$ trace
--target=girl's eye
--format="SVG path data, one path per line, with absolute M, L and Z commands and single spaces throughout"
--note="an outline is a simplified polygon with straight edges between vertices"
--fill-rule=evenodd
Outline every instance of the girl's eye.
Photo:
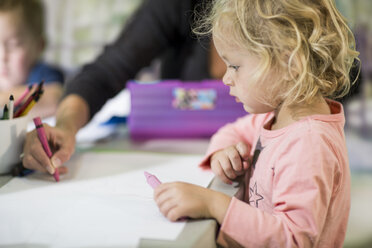
M 22 43 L 21 42 L 20 40 L 12 40 L 7 43 L 7 48 L 10 50 L 16 49 L 16 48 L 20 47 Z
M 230 65 L 227 67 L 234 69 L 235 71 L 239 71 L 237 70 L 241 67 L 239 66 L 234 65 Z

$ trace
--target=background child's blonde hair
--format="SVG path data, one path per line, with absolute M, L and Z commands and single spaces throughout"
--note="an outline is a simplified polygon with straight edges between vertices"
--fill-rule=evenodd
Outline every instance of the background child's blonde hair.
M 354 37 L 344 18 L 336 8 L 333 0 L 214 0 L 206 17 L 199 21 L 199 26 L 194 30 L 198 34 L 212 34 L 216 38 L 230 45 L 236 45 L 256 55 L 262 60 L 257 72 L 254 77 L 257 82 L 265 76 L 270 69 L 279 72 L 280 77 L 273 82 L 272 94 L 267 97 L 272 98 L 274 93 L 277 99 L 286 99 L 289 105 L 299 103 L 311 103 L 316 95 L 320 94 L 325 97 L 336 98 L 341 97 L 348 93 L 350 86 L 349 72 L 354 60 L 360 54 L 355 51 L 355 42 Z
M 44 30 L 44 6 L 40 0 L 0 0 L 0 13 L 4 12 L 8 13 L 9 12 L 13 12 L 20 15 L 18 16 L 27 29 L 32 36 L 37 39 L 43 38 L 45 37 Z

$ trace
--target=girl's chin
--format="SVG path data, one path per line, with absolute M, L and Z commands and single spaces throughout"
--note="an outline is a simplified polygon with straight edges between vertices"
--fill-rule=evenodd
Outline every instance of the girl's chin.
M 253 113 L 252 109 L 247 106 L 243 104 L 243 107 L 245 111 L 249 113 Z
M 246 112 L 253 114 L 259 114 L 266 113 L 272 111 L 271 109 L 261 108 L 262 109 L 258 108 L 253 108 L 248 106 L 244 104 L 243 103 L 243 107 Z
M 268 106 L 261 106 L 256 108 L 252 108 L 246 105 L 243 105 L 245 111 L 251 114 L 262 114 L 271 112 L 275 110 L 275 109 L 272 108 Z

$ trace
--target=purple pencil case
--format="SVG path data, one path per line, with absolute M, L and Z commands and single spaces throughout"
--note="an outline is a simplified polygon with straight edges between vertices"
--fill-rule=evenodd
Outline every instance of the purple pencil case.
M 211 80 L 207 80 L 199 82 L 184 82 L 176 80 L 167 80 L 149 84 L 145 84 L 134 81 L 128 82 L 128 88 L 130 93 L 131 103 L 131 109 L 128 121 L 128 125 L 131 139 L 139 140 L 157 138 L 207 138 L 214 134 L 219 128 L 230 122 L 234 122 L 237 118 L 248 114 L 244 110 L 241 103 L 237 103 L 233 97 L 229 95 L 229 88 L 220 81 Z

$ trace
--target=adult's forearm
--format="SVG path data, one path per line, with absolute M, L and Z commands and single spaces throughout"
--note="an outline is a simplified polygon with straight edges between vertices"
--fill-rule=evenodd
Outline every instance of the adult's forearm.
M 38 102 L 29 114 L 32 116 L 39 116 L 43 118 L 50 116 L 55 116 L 62 93 L 63 89 L 61 84 L 56 82 L 57 83 L 48 83 L 48 84 L 44 86 L 44 92 L 42 96 Z
M 58 108 L 56 117 L 57 121 L 56 126 L 63 129 L 68 130 L 75 136 L 78 130 L 86 124 L 89 120 L 89 108 L 87 102 L 81 97 L 77 95 L 73 94 L 63 99 Z

